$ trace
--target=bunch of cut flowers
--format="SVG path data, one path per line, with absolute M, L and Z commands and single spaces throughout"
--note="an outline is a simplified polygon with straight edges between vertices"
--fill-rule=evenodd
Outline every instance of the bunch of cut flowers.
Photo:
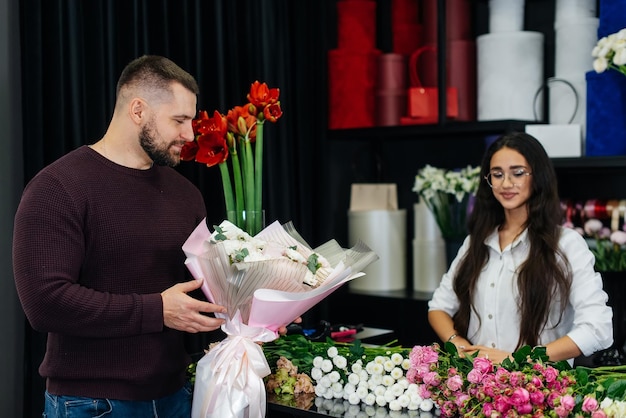
M 452 343 L 446 343 L 443 349 L 438 345 L 413 347 L 410 356 L 410 367 L 407 375 L 408 381 L 419 384 L 419 395 L 433 399 L 444 417 L 505 417 L 520 416 L 537 417 L 541 416 L 558 417 L 586 417 L 601 418 L 626 416 L 626 368 L 621 366 L 589 368 L 579 366 L 573 369 L 568 362 L 549 362 L 544 348 L 524 346 L 499 365 L 475 354 L 460 356 Z
M 595 257 L 595 269 L 600 272 L 609 272 L 626 271 L 626 231 L 622 230 L 611 231 L 611 229 L 605 226 L 602 221 L 592 218 L 586 221 L 581 229 L 577 229 L 582 235 L 593 240 L 589 245 L 591 251 Z M 622 228 L 626 228 L 625 223 Z
M 289 323 L 347 282 L 363 275 L 362 269 L 379 257 L 361 241 L 349 249 L 343 249 L 334 239 L 312 250 L 290 223 L 282 225 L 276 221 L 253 237 L 229 221 L 224 221 L 211 232 L 203 220 L 184 243 L 183 250 L 187 256 L 186 265 L 195 278 L 202 281 L 202 290 L 209 301 L 226 307 L 228 313 L 215 315 L 226 320 L 222 328 L 227 336 L 207 352 L 196 364 L 192 416 L 196 418 L 238 416 L 243 413 L 250 417 L 264 417 L 266 400 L 262 378 L 271 372 L 259 342 L 266 343 L 277 339 L 279 327 Z
M 592 57 L 594 57 L 593 66 L 594 70 L 598 73 L 602 73 L 608 69 L 613 69 L 625 75 L 626 75 L 626 27 L 617 32 L 604 37 L 600 38 L 592 51 Z
M 419 170 L 412 190 L 418 194 L 431 212 L 432 212 L 444 239 L 462 239 L 467 235 L 466 225 L 466 217 L 471 210 L 470 199 L 477 191 L 480 180 L 480 167 L 468 166 L 460 170 L 448 170 L 427 165 Z
M 410 383 L 406 377 L 406 373 L 409 368 L 409 357 L 410 349 L 395 345 L 395 340 L 383 346 L 365 346 L 358 340 L 351 343 L 342 343 L 328 339 L 324 342 L 313 342 L 301 335 L 287 335 L 264 345 L 263 350 L 270 364 L 275 364 L 272 374 L 266 378 L 266 387 L 273 394 L 295 393 L 298 389 L 282 386 L 285 364 L 292 370 L 296 370 L 299 376 L 309 376 L 312 385 L 306 385 L 309 393 L 313 392 L 317 400 L 342 401 L 352 406 L 362 408 L 379 408 L 389 411 L 410 411 L 427 412 L 434 410 L 435 404 L 431 399 L 421 397 L 418 392 L 418 385 Z M 335 406 L 343 407 L 343 403 Z

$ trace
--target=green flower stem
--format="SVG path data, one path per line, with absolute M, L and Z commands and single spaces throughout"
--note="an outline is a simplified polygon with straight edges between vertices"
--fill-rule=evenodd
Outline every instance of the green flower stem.
M 232 210 L 236 211 L 236 221 L 232 222 L 239 227 L 243 227 L 243 213 L 244 205 L 243 182 L 241 169 L 241 165 L 238 153 L 236 152 L 231 154 L 232 162 L 233 174 L 233 178 L 235 185 L 235 203 L 233 206 Z
M 254 205 L 254 165 L 252 147 L 249 139 L 247 137 L 243 142 L 244 149 L 243 156 L 244 160 L 243 164 L 244 170 L 244 193 L 245 209 L 248 214 L 246 217 L 246 230 L 249 234 L 254 235 L 258 232 L 254 228 L 253 224 L 254 216 L 252 214 L 256 209 Z
M 255 210 L 259 212 L 256 217 L 254 227 L 255 231 L 260 231 L 262 228 L 262 214 L 260 213 L 262 210 L 262 195 L 263 173 L 263 133 L 264 121 L 258 121 L 256 127 L 255 159 L 254 166 L 254 178 L 255 182 L 254 191 L 255 194 L 254 199 L 254 204 Z
M 235 205 L 233 197 L 233 193 L 231 181 L 228 166 L 226 162 L 221 162 L 219 166 L 222 179 L 224 195 L 225 199 L 225 203 L 227 214 L 230 214 L 234 209 Z M 236 223 L 235 219 L 229 219 L 230 222 Z

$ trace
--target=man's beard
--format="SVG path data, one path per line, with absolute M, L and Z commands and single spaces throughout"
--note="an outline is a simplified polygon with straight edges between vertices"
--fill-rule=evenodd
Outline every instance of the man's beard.
M 174 143 L 171 143 L 163 147 L 158 146 L 155 139 L 155 130 L 153 129 L 154 123 L 150 122 L 143 126 L 139 135 L 140 145 L 146 153 L 156 165 L 173 167 L 179 164 L 180 160 L 179 155 L 177 156 L 172 155 L 169 150 Z

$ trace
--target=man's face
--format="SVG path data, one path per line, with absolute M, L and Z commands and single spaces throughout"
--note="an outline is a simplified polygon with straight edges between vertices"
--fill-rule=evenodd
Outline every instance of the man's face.
M 186 143 L 194 140 L 194 136 L 191 122 L 196 112 L 196 95 L 175 82 L 172 86 L 173 96 L 171 101 L 157 106 L 149 119 L 141 128 L 139 135 L 139 143 L 154 164 L 173 167 L 179 164 L 182 146 Z

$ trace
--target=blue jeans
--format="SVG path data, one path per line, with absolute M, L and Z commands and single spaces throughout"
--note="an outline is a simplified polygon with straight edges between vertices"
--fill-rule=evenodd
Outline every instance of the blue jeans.
M 190 418 L 191 412 L 192 388 L 187 384 L 183 388 L 169 396 L 155 400 L 145 401 L 133 401 L 106 399 L 99 399 L 70 396 L 60 396 L 49 394 L 46 390 L 45 397 L 45 408 L 42 418 L 95 418 L 99 417 L 108 418 Z

